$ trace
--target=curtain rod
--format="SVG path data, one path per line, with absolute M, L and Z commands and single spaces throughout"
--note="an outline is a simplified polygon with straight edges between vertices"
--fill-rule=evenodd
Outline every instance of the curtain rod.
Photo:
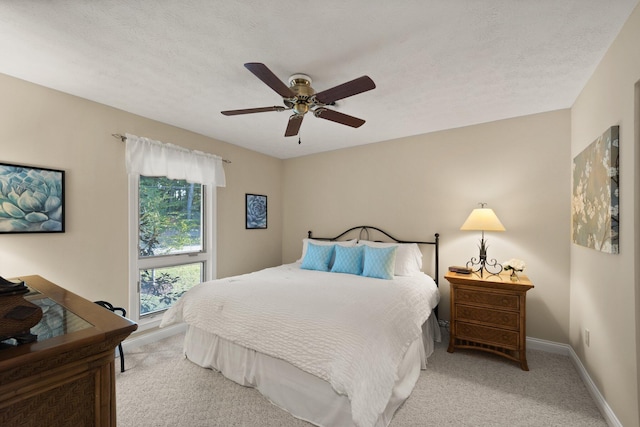
M 119 134 L 112 134 L 113 137 L 122 141 L 123 142 L 125 142 L 127 138 L 126 136 Z M 232 163 L 230 160 L 222 159 L 222 162 L 230 164 Z

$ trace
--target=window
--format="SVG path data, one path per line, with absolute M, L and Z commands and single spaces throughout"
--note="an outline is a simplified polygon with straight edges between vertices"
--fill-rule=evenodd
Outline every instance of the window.
M 132 317 L 140 324 L 141 328 L 155 326 L 159 323 L 162 314 L 186 291 L 197 284 L 213 277 L 212 222 L 210 218 L 213 211 L 213 193 L 208 186 L 162 177 L 132 176 L 130 186 L 132 196 L 130 213 L 131 223 L 130 232 L 132 249 L 132 282 L 131 303 Z
M 203 281 L 215 278 L 215 188 L 227 185 L 221 157 L 142 137 L 127 134 L 123 139 L 126 143 L 125 163 L 129 179 L 129 285 L 130 293 L 129 316 L 139 324 L 139 331 L 159 325 L 162 314 L 188 289 Z M 197 181 L 202 184 L 190 184 Z

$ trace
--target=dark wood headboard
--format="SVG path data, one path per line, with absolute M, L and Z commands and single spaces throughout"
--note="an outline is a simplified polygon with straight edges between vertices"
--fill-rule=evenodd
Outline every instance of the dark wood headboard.
M 434 233 L 434 241 L 417 241 L 401 240 L 396 238 L 385 231 L 373 226 L 362 225 L 360 226 L 353 227 L 341 233 L 334 237 L 317 237 L 312 235 L 312 231 L 308 231 L 308 237 L 318 240 L 331 241 L 336 241 L 350 233 L 357 230 L 358 240 L 363 240 L 361 239 L 369 240 L 369 230 L 374 230 L 386 236 L 395 243 L 412 243 L 428 245 L 435 245 L 435 276 L 433 278 L 437 286 L 438 284 L 439 270 L 439 233 Z

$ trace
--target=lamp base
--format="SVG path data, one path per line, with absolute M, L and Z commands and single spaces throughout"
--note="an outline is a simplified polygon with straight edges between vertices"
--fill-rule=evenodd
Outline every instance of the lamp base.
M 502 265 L 498 263 L 496 259 L 492 259 L 487 263 L 487 253 L 485 241 L 483 236 L 480 242 L 479 249 L 480 249 L 480 253 L 478 258 L 473 257 L 466 263 L 466 267 L 472 270 L 473 273 L 479 274 L 481 278 L 484 277 L 485 270 L 489 276 L 496 276 L 500 274 L 503 270 Z
M 482 278 L 486 275 L 488 277 L 493 276 L 497 276 L 503 271 L 502 266 L 493 260 L 491 264 L 487 264 L 475 263 L 472 261 L 476 258 L 471 258 L 473 259 L 466 263 L 467 268 L 471 269 L 471 272 L 478 275 Z M 495 271 L 491 271 L 492 268 Z

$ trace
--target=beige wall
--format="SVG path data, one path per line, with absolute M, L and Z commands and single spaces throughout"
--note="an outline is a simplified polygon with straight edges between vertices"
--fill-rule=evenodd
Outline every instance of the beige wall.
M 569 340 L 569 244 L 570 202 L 567 188 L 570 177 L 570 111 L 563 110 L 401 139 L 293 159 L 284 161 L 284 207 L 283 262 L 291 262 L 300 257 L 302 239 L 310 229 L 317 235 L 330 236 L 357 225 L 365 224 L 379 227 L 402 239 L 429 240 L 435 231 L 441 233 L 441 276 L 449 265 L 460 265 L 478 254 L 479 232 L 463 232 L 458 229 L 478 202 L 488 202 L 508 230 L 503 233 L 487 233 L 488 254 L 501 262 L 513 257 L 527 261 L 527 273 L 535 285 L 528 298 L 527 335 L 567 344 Z M 448 283 L 440 276 L 442 295 L 440 318 L 449 319 Z
M 0 234 L 0 275 L 4 277 L 38 274 L 90 300 L 104 299 L 128 308 L 128 184 L 124 161 L 124 144 L 111 136 L 112 133 L 129 133 L 221 155 L 233 163 L 225 165 L 228 186 L 217 190 L 218 241 L 217 266 L 218 277 L 242 273 L 281 263 L 282 205 L 281 177 L 282 161 L 102 105 L 25 82 L 0 74 L 0 161 L 66 170 L 66 232 L 59 234 Z M 244 230 L 244 194 L 248 192 L 268 195 L 268 230 Z
M 640 39 L 640 9 L 637 7 L 572 108 L 572 156 L 576 155 L 612 125 L 620 125 L 620 255 L 609 255 L 575 245 L 571 246 L 571 324 L 570 342 L 604 397 L 625 427 L 640 426 L 638 373 L 639 357 L 638 351 L 639 321 L 639 251 L 638 174 L 640 170 L 638 144 L 639 111 L 636 103 L 640 73 L 640 51 L 637 44 Z M 586 346 L 582 335 L 585 328 L 590 329 L 590 346 Z

